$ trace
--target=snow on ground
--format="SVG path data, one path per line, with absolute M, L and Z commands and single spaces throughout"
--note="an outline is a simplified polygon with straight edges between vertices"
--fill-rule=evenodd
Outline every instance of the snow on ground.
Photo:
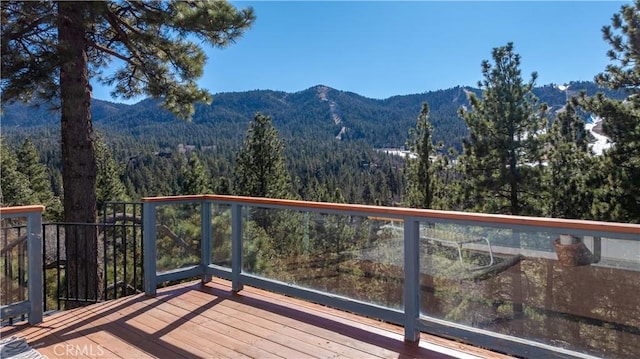
M 585 129 L 591 133 L 596 140 L 594 143 L 590 143 L 589 146 L 593 151 L 595 155 L 602 155 L 604 151 L 612 147 L 613 143 L 609 139 L 609 138 L 594 131 L 594 128 L 601 122 L 603 118 L 591 116 L 589 122 L 585 124 Z M 416 154 L 406 150 L 398 148 L 382 148 L 377 150 L 388 154 L 401 156 L 405 157 L 409 157 L 413 159 L 417 158 Z
M 407 157 L 414 159 L 418 157 L 417 156 L 416 154 L 406 150 L 395 148 L 382 148 L 377 150 L 387 154 L 400 156 Z
M 596 155 L 602 155 L 604 150 L 606 150 L 612 147 L 613 143 L 610 142 L 608 137 L 605 136 L 598 133 L 593 130 L 598 123 L 602 122 L 602 118 L 598 117 L 591 116 L 589 123 L 585 124 L 585 129 L 589 131 L 596 138 L 596 142 L 588 144 Z

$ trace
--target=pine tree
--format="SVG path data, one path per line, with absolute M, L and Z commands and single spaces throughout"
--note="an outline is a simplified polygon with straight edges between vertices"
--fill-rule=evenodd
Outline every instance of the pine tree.
M 113 158 L 113 154 L 111 150 L 104 142 L 101 136 L 98 136 L 94 142 L 96 156 L 97 174 L 96 182 L 97 208 L 102 208 L 107 201 L 118 201 L 127 200 L 125 187 L 121 180 L 121 169 Z
M 292 198 L 291 181 L 287 168 L 286 160 L 283 153 L 284 149 L 284 142 L 278 137 L 278 133 L 273 125 L 270 117 L 257 113 L 250 125 L 243 147 L 237 155 L 235 174 L 234 189 L 235 194 L 239 195 L 256 197 L 279 198 L 287 199 Z
M 93 142 L 94 134 L 91 118 L 91 78 L 114 87 L 113 95 L 130 98 L 145 94 L 162 99 L 164 107 L 181 117 L 189 118 L 194 110 L 194 101 L 211 101 L 208 91 L 198 88 L 196 81 L 202 74 L 206 56 L 194 38 L 216 47 L 224 47 L 238 38 L 254 21 L 252 8 L 239 11 L 226 1 L 96 1 L 76 2 L 40 1 L 0 2 L 1 16 L 1 54 L 2 102 L 21 100 L 27 102 L 34 98 L 58 103 L 61 113 L 61 150 L 63 160 L 64 218 L 66 222 L 95 223 L 97 206 L 96 185 L 96 159 Z M 97 233 L 91 226 L 68 233 L 66 239 L 67 279 L 71 286 L 93 298 L 98 298 Z M 104 77 L 100 70 L 111 63 L 113 59 L 119 60 L 122 66 Z M 74 302 L 68 302 L 69 306 L 79 305 Z
M 623 101 L 611 99 L 600 93 L 590 98 L 583 95 L 579 104 L 603 120 L 602 131 L 615 145 L 604 153 L 602 169 L 606 176 L 596 195 L 596 203 L 593 208 L 593 214 L 596 219 L 623 222 L 640 223 L 640 19 L 640 1 L 636 0 L 633 4 L 622 5 L 620 12 L 613 15 L 611 26 L 604 26 L 602 30 L 604 39 L 610 44 L 611 48 L 607 53 L 612 62 L 606 68 L 604 72 L 596 76 L 595 80 L 600 85 L 611 89 L 627 91 L 628 97 Z
M 194 152 L 190 154 L 188 166 L 183 168 L 183 173 L 184 181 L 182 190 L 182 194 L 208 194 L 210 190 L 209 180 L 204 167 L 196 153 Z
M 588 182 L 587 173 L 593 169 L 594 161 L 588 146 L 588 139 L 583 120 L 577 115 L 575 105 L 568 102 L 564 109 L 559 112 L 546 137 L 549 148 L 547 152 L 548 161 L 545 192 L 548 200 L 547 215 L 557 218 L 566 218 L 583 219 L 588 218 L 590 212 L 593 192 Z
M 284 155 L 284 145 L 271 121 L 270 117 L 257 113 L 250 125 L 243 146 L 237 154 L 236 166 L 234 174 L 234 194 L 244 196 L 289 199 L 293 199 L 291 182 Z M 292 253 L 299 238 L 298 233 L 301 229 L 300 222 L 300 213 L 291 211 L 280 211 L 268 209 L 254 208 L 251 212 L 251 218 L 268 236 L 262 239 L 265 253 L 272 251 L 278 255 L 285 253 Z
M 16 157 L 9 150 L 3 143 L 0 147 L 1 151 L 0 158 L 0 206 L 15 206 L 32 204 L 33 193 L 29 185 L 28 177 L 23 173 L 19 171 Z
M 33 143 L 30 139 L 26 139 L 23 144 L 17 152 L 17 157 L 19 160 L 17 163 L 17 170 L 27 177 L 30 187 L 34 197 L 33 200 L 35 202 L 30 204 L 40 204 L 45 205 L 50 201 L 53 196 L 51 190 L 50 182 L 46 172 L 46 167 L 40 163 L 40 159 L 38 151 Z
M 407 165 L 406 170 L 407 184 L 406 205 L 410 207 L 419 208 L 432 208 L 434 200 L 434 196 L 436 181 L 435 167 L 433 161 L 436 156 L 436 147 L 433 143 L 433 127 L 429 120 L 429 107 L 427 103 L 423 103 L 421 111 L 418 117 L 416 127 L 410 131 L 410 138 L 407 143 L 407 147 L 411 154 L 415 154 L 416 158 L 407 157 Z
M 38 150 L 31 140 L 27 138 L 19 149 L 16 154 L 19 159 L 17 163 L 17 170 L 26 176 L 31 193 L 31 198 L 25 204 L 40 204 L 46 207 L 44 214 L 46 219 L 56 219 L 60 218 L 61 207 L 60 202 L 54 195 L 52 190 L 51 181 L 47 172 L 47 168 L 44 164 L 40 162 L 40 155 Z
M 214 191 L 217 194 L 223 195 L 227 195 L 231 194 L 231 186 L 230 182 L 228 178 L 224 176 L 220 176 L 216 182 L 215 184 Z
M 469 138 L 463 141 L 463 155 L 459 158 L 464 174 L 464 190 L 467 196 L 465 204 L 469 209 L 482 212 L 519 215 L 536 215 L 541 213 L 537 197 L 540 190 L 541 162 L 541 142 L 538 135 L 543 125 L 543 116 L 546 106 L 539 106 L 532 92 L 537 75 L 534 71 L 528 83 L 524 83 L 520 74 L 520 56 L 513 52 L 513 44 L 509 43 L 503 47 L 494 48 L 492 52 L 493 65 L 486 60 L 482 62 L 482 73 L 485 79 L 477 84 L 483 90 L 481 99 L 469 91 L 468 97 L 472 109 L 460 109 L 460 115 L 468 125 L 470 133 Z

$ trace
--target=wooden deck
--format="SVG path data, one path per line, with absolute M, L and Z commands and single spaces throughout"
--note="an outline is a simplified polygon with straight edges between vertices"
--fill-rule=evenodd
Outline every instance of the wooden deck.
M 401 327 L 249 287 L 235 295 L 230 292 L 230 282 L 215 279 L 206 285 L 195 282 L 160 289 L 156 297 L 137 295 L 46 316 L 40 325 L 30 326 L 25 322 L 0 328 L 0 337 L 15 336 L 25 338 L 31 346 L 50 358 L 151 358 L 412 358 L 510 358 L 504 355 L 424 334 L 419 345 L 404 342 Z

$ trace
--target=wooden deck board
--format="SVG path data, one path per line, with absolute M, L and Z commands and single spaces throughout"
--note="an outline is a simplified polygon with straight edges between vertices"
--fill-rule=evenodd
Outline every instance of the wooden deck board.
M 360 357 L 373 354 L 383 358 L 390 357 L 397 357 L 397 353 L 389 350 L 385 351 L 372 345 L 365 346 L 351 345 L 352 339 L 322 328 L 315 327 L 308 324 L 302 325 L 294 320 L 255 308 L 243 306 L 237 307 L 231 301 L 223 305 L 228 307 L 214 317 L 207 316 L 208 318 L 225 321 L 231 320 L 237 322 L 241 325 L 250 327 L 252 331 L 270 333 L 264 339 L 276 341 L 280 341 L 284 338 L 298 338 L 307 345 L 316 346 L 310 354 L 315 357 L 328 357 L 337 354 L 343 357 Z M 196 296 L 189 297 L 187 306 L 192 305 L 197 306 L 199 302 L 204 299 Z M 242 317 L 246 317 L 249 324 L 232 318 Z M 325 346 L 329 351 L 324 350 Z
M 274 322 L 264 318 L 252 316 L 247 317 L 246 312 L 237 311 L 230 307 L 222 308 L 218 307 L 204 313 L 201 317 L 204 326 L 212 322 L 225 324 L 232 329 L 224 331 L 226 334 L 241 340 L 247 345 L 269 348 L 272 352 L 284 357 L 299 354 L 298 351 L 303 351 L 311 357 L 330 357 L 333 353 L 319 346 L 313 347 L 314 343 L 304 336 L 300 336 L 301 332 L 293 328 L 278 324 Z M 196 308 L 199 306 L 191 301 L 174 298 L 170 302 L 183 310 L 187 311 L 191 307 Z M 215 330 L 219 330 L 217 324 Z M 278 336 L 272 337 L 274 333 Z M 251 333 L 258 333 L 257 335 Z
M 217 279 L 205 285 L 195 282 L 160 289 L 154 298 L 138 295 L 45 316 L 44 323 L 31 327 L 25 322 L 0 328 L 0 336 L 16 336 L 26 338 L 30 345 L 51 358 L 330 358 L 449 358 L 454 357 L 477 358 L 508 358 L 508 356 L 423 334 L 420 345 L 404 342 L 401 327 L 258 289 L 247 287 L 238 294 L 233 294 L 227 281 Z
M 272 333 L 283 334 L 294 337 L 301 337 L 313 343 L 322 343 L 331 347 L 338 352 L 343 351 L 346 357 L 348 352 L 352 353 L 348 356 L 357 358 L 368 353 L 369 355 L 374 354 L 382 358 L 397 357 L 397 352 L 361 340 L 357 340 L 353 338 L 343 334 L 344 330 L 340 330 L 338 321 L 333 328 L 320 327 L 309 324 L 307 320 L 309 313 L 300 311 L 300 315 L 303 317 L 304 321 L 289 318 L 286 315 L 291 313 L 277 313 L 256 307 L 248 306 L 234 302 L 229 302 L 224 304 L 228 306 L 234 315 L 238 315 L 244 312 L 246 316 L 249 315 L 252 322 L 260 325 L 266 330 Z M 348 331 L 358 330 L 362 330 L 363 328 L 350 327 Z M 197 294 L 191 298 L 199 297 Z

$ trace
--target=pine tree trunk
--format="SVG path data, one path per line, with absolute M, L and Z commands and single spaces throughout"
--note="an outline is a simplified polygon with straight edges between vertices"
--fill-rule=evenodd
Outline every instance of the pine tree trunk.
M 93 144 L 93 132 L 91 120 L 91 88 L 89 82 L 88 69 L 87 42 L 85 36 L 85 5 L 80 3 L 58 2 L 59 17 L 58 32 L 61 58 L 60 75 L 61 129 L 61 146 L 63 162 L 64 208 L 64 217 L 66 222 L 79 223 L 96 223 L 96 203 L 95 180 L 96 168 Z M 97 300 L 99 284 L 97 232 L 95 225 L 73 225 L 66 228 L 65 235 L 66 257 L 66 278 L 69 297 L 93 300 Z M 65 303 L 68 308 L 79 306 L 82 302 L 72 300 Z

